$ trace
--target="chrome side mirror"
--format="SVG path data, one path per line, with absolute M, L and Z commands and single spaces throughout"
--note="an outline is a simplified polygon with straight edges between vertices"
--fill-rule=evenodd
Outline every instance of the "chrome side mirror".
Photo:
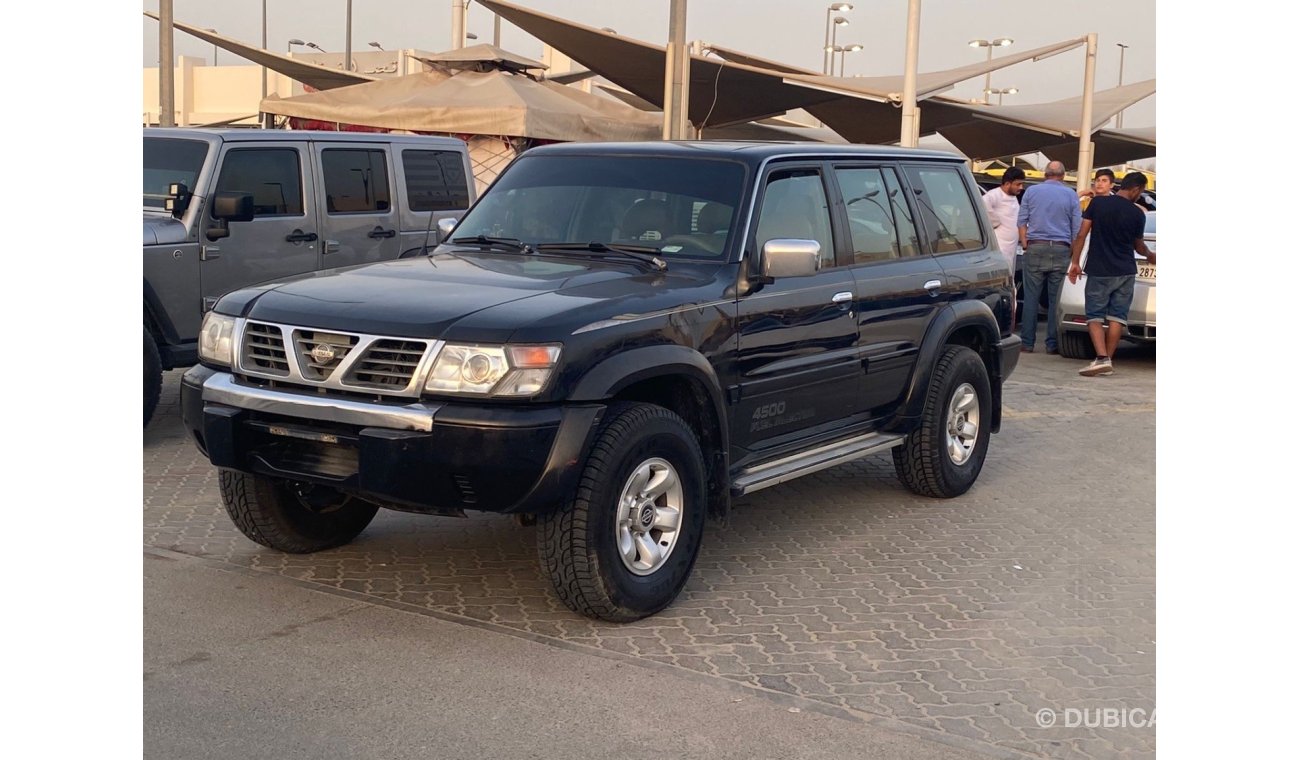
M 438 220 L 437 225 L 437 242 L 441 243 L 447 240 L 458 223 L 459 220 L 455 218 L 443 218 Z
M 820 252 L 820 245 L 817 241 L 802 239 L 770 239 L 762 245 L 762 277 L 769 279 L 810 276 L 819 270 L 821 261 Z

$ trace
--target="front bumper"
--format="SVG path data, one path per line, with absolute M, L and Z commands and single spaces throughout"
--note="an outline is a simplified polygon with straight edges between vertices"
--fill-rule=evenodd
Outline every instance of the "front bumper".
M 533 406 L 454 403 L 395 403 L 340 398 L 244 383 L 230 374 L 199 365 L 186 372 L 182 380 L 181 396 L 184 425 L 202 452 L 218 467 L 331 486 L 392 506 L 416 511 L 455 512 L 466 509 L 500 512 L 544 512 L 573 491 L 590 438 L 604 410 L 604 405 Z

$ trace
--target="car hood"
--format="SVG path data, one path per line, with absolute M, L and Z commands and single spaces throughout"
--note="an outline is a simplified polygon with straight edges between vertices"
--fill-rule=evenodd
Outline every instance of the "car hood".
M 187 231 L 185 225 L 180 221 L 169 215 L 145 212 L 143 218 L 143 245 L 167 245 L 185 242 L 187 238 Z
M 698 267 L 685 266 L 680 274 L 651 272 L 634 264 L 579 258 L 559 258 L 492 253 L 452 253 L 318 272 L 229 294 L 216 306 L 219 311 L 268 322 L 372 334 L 461 340 L 504 341 L 518 328 L 520 319 L 535 323 L 557 313 L 613 304 L 646 292 L 670 290 L 672 281 L 698 282 Z M 456 334 L 448 335 L 453 325 L 463 321 L 474 324 Z M 473 315 L 496 311 L 499 317 L 468 319 Z M 518 305 L 535 301 L 533 308 Z

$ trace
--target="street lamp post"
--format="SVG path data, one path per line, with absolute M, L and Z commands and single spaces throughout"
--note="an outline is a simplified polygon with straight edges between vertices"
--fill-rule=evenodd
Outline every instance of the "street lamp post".
M 1014 42 L 1012 39 L 1003 37 L 991 40 L 978 39 L 972 40 L 968 43 L 971 48 L 987 48 L 988 52 L 986 61 L 991 62 L 994 48 L 1009 46 Z M 991 71 L 986 72 L 984 88 L 986 95 L 984 99 L 984 104 L 989 105 L 987 94 L 991 88 Z
M 324 48 L 313 42 L 309 41 L 305 43 L 305 46 L 316 50 L 322 53 L 329 53 Z
M 305 46 L 308 44 L 302 40 L 295 38 L 287 40 L 287 53 L 292 53 L 292 47 L 295 45 L 301 46 Z
M 261 46 L 263 51 L 267 50 L 268 39 L 267 38 L 267 0 L 262 0 L 262 35 Z M 261 96 L 264 101 L 268 94 L 268 71 L 266 67 L 262 65 L 261 70 Z M 273 125 L 273 116 L 268 113 L 263 114 L 263 128 L 271 128 Z
M 832 70 L 829 74 L 835 74 L 834 69 L 833 58 L 835 54 L 840 54 L 838 75 L 843 78 L 844 72 L 845 54 L 849 52 L 858 52 L 862 50 L 864 46 L 860 44 L 854 44 L 846 46 L 833 46 L 829 48 L 832 58 Z
M 376 41 L 372 41 L 368 43 L 368 46 L 375 48 L 378 50 L 383 51 L 384 49 L 380 43 Z
M 838 27 L 848 25 L 849 21 L 842 17 L 836 17 L 833 21 L 831 31 L 830 44 L 827 49 L 830 53 L 825 73 L 828 75 L 833 75 L 835 71 L 834 53 L 843 51 L 837 44 L 837 39 Z
M 832 3 L 827 9 L 826 30 L 824 46 L 823 74 L 833 74 L 833 54 L 830 49 L 834 46 L 833 33 L 833 25 L 843 25 L 849 22 L 841 17 L 832 20 L 832 14 L 838 12 L 850 12 L 855 7 L 849 3 Z
M 346 7 L 345 41 L 344 64 L 344 68 L 349 71 L 353 70 L 351 53 L 352 49 L 352 0 L 347 0 Z
M 1124 55 L 1126 50 L 1129 46 L 1122 43 L 1116 43 L 1121 50 L 1119 69 L 1119 78 L 1118 85 L 1122 87 L 1123 83 Z M 1116 129 L 1122 128 L 1122 122 L 1123 110 L 1122 108 L 1116 117 Z
M 1008 88 L 994 88 L 985 90 L 986 100 L 988 95 L 996 95 L 1000 98 L 998 104 L 1000 107 L 1003 103 L 1003 95 L 1013 95 L 1018 93 L 1018 88 L 1014 87 Z

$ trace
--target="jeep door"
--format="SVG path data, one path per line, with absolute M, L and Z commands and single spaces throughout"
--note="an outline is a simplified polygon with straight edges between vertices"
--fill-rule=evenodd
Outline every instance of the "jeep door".
M 866 370 L 861 410 L 873 416 L 890 411 L 902 395 L 918 356 L 920 344 L 940 305 L 944 276 L 942 268 L 923 244 L 903 182 L 894 166 L 887 163 L 855 162 L 835 162 L 834 170 L 841 214 L 836 220 L 845 226 L 844 238 L 850 242 L 857 322 L 859 331 L 859 356 Z
M 313 147 L 320 170 L 317 184 L 323 267 L 332 268 L 396 259 L 400 251 L 398 211 L 393 188 L 393 172 L 389 146 L 381 143 L 340 142 L 315 142 Z
M 732 418 L 732 440 L 741 450 L 732 458 L 735 465 L 754 455 L 774 455 L 785 447 L 844 427 L 857 406 L 862 374 L 857 355 L 858 326 L 853 313 L 854 280 L 851 271 L 837 256 L 828 198 L 828 178 L 820 164 L 776 164 L 763 179 L 756 217 L 750 228 L 745 251 L 754 273 L 765 241 L 781 238 L 814 240 L 821 245 L 821 269 L 811 276 L 779 278 L 737 299 L 738 352 L 735 368 L 738 387 L 730 392 L 738 398 Z
M 212 216 L 212 198 L 207 198 L 201 220 L 200 240 L 202 244 L 201 285 L 205 305 L 210 306 L 222 294 L 248 285 L 319 269 L 319 252 L 316 240 L 316 213 L 312 193 L 305 191 L 312 181 L 310 156 L 306 142 L 267 141 L 263 142 L 239 142 L 223 145 L 214 193 L 235 192 L 252 194 L 256 218 L 250 221 L 235 221 L 228 224 L 228 237 L 212 240 L 207 233 L 218 226 Z

